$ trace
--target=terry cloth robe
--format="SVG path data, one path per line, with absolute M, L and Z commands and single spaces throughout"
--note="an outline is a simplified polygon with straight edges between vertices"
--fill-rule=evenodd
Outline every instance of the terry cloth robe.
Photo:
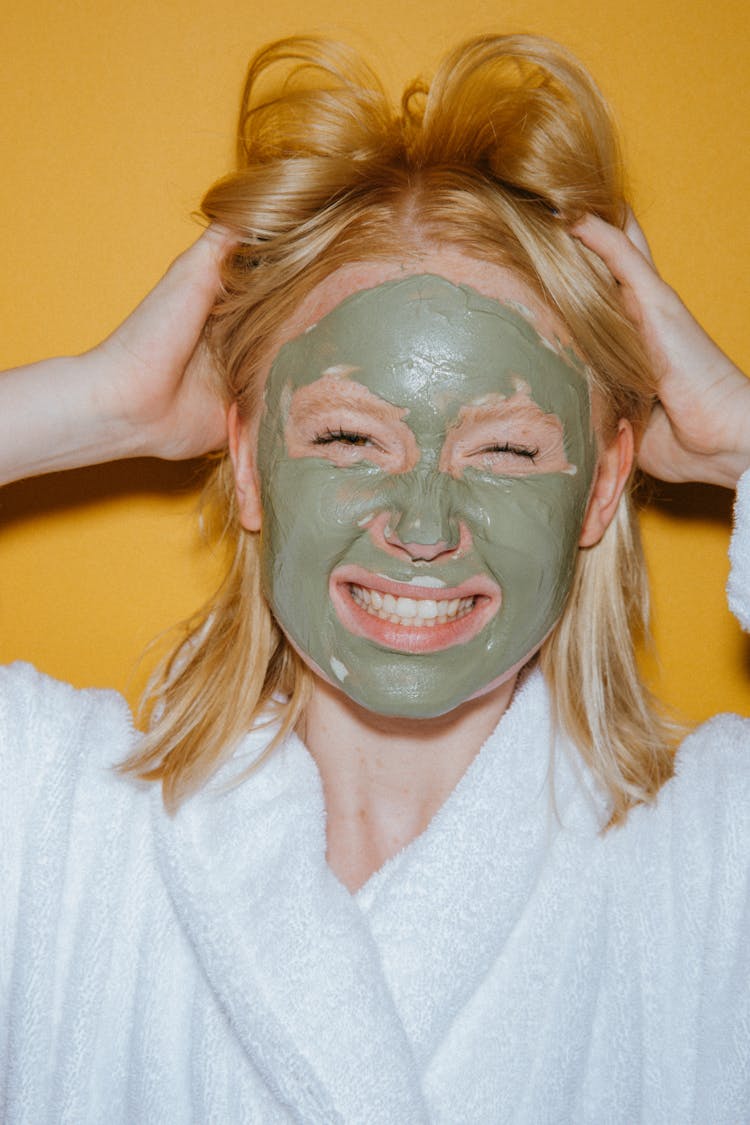
M 164 813 L 157 787 L 139 787 L 109 770 L 131 750 L 135 736 L 125 703 L 115 694 L 74 690 L 21 665 L 4 670 L 0 692 L 2 791 L 0 971 L 0 1119 L 7 1125 L 273 1123 L 380 1125 L 519 1123 L 731 1125 L 750 1120 L 750 923 L 747 892 L 750 845 L 750 724 L 734 716 L 718 716 L 687 738 L 656 805 L 634 809 L 624 826 L 601 834 L 609 809 L 574 751 L 552 733 L 546 687 L 537 670 L 527 674 L 506 714 L 428 829 L 351 896 L 325 864 L 325 811 L 318 769 L 300 741 L 292 736 L 255 775 L 229 791 L 225 784 L 263 749 L 269 731 L 251 732 L 219 777 L 171 818 Z M 742 482 L 729 595 L 736 611 L 750 623 L 750 477 Z

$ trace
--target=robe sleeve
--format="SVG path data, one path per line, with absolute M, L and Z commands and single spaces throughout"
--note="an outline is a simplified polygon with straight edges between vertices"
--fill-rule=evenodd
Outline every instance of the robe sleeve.
M 729 608 L 746 631 L 750 631 L 750 469 L 741 478 L 738 484 L 734 515 L 734 527 L 729 552 L 731 567 L 727 588 Z
M 34 853 L 47 855 L 50 885 L 61 879 L 69 846 L 68 826 L 74 804 L 80 800 L 82 779 L 91 773 L 108 777 L 112 765 L 124 758 L 133 741 L 133 723 L 125 700 L 114 691 L 80 690 L 41 673 L 29 664 L 19 662 L 0 668 L 0 896 L 0 1012 L 5 1011 L 4 1002 L 12 972 L 18 913 L 22 897 L 35 893 L 27 874 L 29 857 Z M 2 1054 L 4 1028 L 0 1025 L 0 1058 Z

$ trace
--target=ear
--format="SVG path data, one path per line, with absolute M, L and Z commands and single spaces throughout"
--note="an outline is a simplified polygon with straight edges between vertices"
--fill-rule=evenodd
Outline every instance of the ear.
M 600 452 L 591 493 L 579 540 L 579 547 L 590 547 L 598 543 L 614 517 L 618 504 L 631 470 L 634 457 L 634 441 L 632 427 L 629 421 L 621 419 L 618 425 L 618 432 L 612 443 Z
M 233 402 L 228 412 L 228 447 L 234 470 L 235 486 L 242 526 L 251 531 L 260 531 L 262 508 L 261 510 L 260 489 L 256 465 L 257 435 L 255 427 L 247 424 L 240 417 L 237 404 Z

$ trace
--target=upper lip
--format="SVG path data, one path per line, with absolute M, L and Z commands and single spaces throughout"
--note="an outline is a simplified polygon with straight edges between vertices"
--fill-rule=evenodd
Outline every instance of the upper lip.
M 484 575 L 473 576 L 454 586 L 426 586 L 396 581 L 353 564 L 345 564 L 335 569 L 331 575 L 331 583 L 353 585 L 398 597 L 439 601 L 481 596 L 500 599 L 500 587 L 491 579 Z

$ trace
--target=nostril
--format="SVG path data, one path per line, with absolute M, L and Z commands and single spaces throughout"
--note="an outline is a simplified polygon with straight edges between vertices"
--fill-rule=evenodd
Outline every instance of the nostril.
M 417 536 L 421 526 L 421 522 L 418 518 L 409 521 L 408 532 L 416 537 L 412 539 L 408 538 L 402 533 L 402 520 L 398 520 L 395 530 L 388 521 L 382 529 L 383 537 L 389 545 L 404 550 L 412 558 L 416 560 L 429 560 L 451 549 L 452 545 L 448 540 L 440 537 L 443 529 L 431 529 L 431 533 Z
M 398 545 L 415 561 L 429 561 L 444 553 L 455 549 L 447 541 L 443 540 L 431 544 L 415 543 L 403 543 L 399 540 L 390 540 L 394 545 Z
M 420 537 L 421 541 L 410 539 L 402 540 L 400 533 L 400 524 L 393 526 L 394 521 L 391 515 L 381 512 L 368 526 L 367 531 L 376 547 L 394 556 L 402 558 L 406 556 L 414 562 L 430 562 L 444 555 L 455 558 L 466 554 L 472 549 L 472 536 L 465 522 L 460 520 L 455 530 L 451 528 L 449 538 L 434 536 L 431 542 L 425 542 L 425 537 Z

